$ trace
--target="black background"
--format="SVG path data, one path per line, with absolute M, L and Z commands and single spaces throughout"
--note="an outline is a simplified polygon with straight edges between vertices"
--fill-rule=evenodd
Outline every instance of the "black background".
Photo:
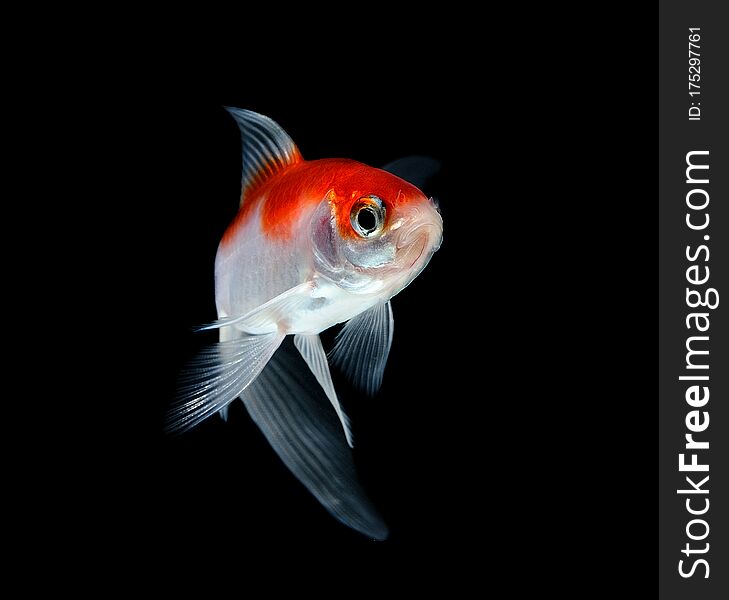
M 462 490 L 455 494 L 467 496 L 467 487 L 457 481 L 459 442 L 456 432 L 463 429 L 459 413 L 447 408 L 449 376 L 441 357 L 464 342 L 448 331 L 457 314 L 452 295 L 461 285 L 447 267 L 458 256 L 458 216 L 452 220 L 454 234 L 416 283 L 394 303 L 397 332 L 385 387 L 373 400 L 359 395 L 340 378 L 336 382 L 358 433 L 356 456 L 363 481 L 394 528 L 390 544 L 423 544 L 423 537 L 450 535 L 444 528 L 442 494 L 435 490 Z M 163 440 L 160 471 L 163 503 L 174 519 L 179 510 L 218 498 L 215 521 L 196 524 L 203 535 L 219 526 L 228 529 L 227 535 L 244 536 L 251 544 L 261 537 L 297 537 L 340 546 L 365 547 L 373 543 L 333 521 L 281 464 L 242 407 L 234 404 L 228 425 L 216 417 L 178 440 Z M 166 300 L 171 308 L 165 336 L 172 356 L 164 380 L 170 391 L 179 366 L 194 345 L 211 341 L 209 336 L 189 334 L 190 325 L 214 320 L 212 266 L 218 240 L 236 210 L 239 194 L 240 149 L 238 127 L 218 105 L 192 107 L 186 123 L 185 156 L 180 162 L 185 180 L 172 183 L 169 207 L 176 214 L 167 223 L 175 233 L 167 240 L 174 249 Z M 240 91 L 222 99 L 226 104 L 254 109 L 275 118 L 293 137 L 306 158 L 347 156 L 378 166 L 405 154 L 446 155 L 448 146 L 445 120 L 435 104 L 426 102 L 406 111 L 406 104 L 389 103 L 390 119 L 366 103 L 344 103 L 335 110 L 262 97 Z M 449 221 L 448 199 L 454 196 L 449 182 L 448 156 L 441 156 L 446 164 L 440 183 L 444 220 Z M 362 90 L 363 97 L 377 96 L 376 92 Z
M 92 360 L 99 385 L 91 388 L 78 438 L 64 433 L 66 443 L 78 449 L 73 469 L 58 469 L 68 501 L 81 516 L 69 524 L 72 534 L 91 533 L 87 546 L 103 562 L 113 556 L 127 573 L 156 572 L 165 580 L 254 576 L 253 565 L 272 565 L 281 584 L 291 565 L 305 564 L 316 576 L 333 568 L 321 556 L 334 557 L 361 581 L 384 585 L 384 573 L 395 573 L 403 584 L 428 589 L 431 583 L 486 588 L 494 582 L 518 590 L 533 583 L 555 589 L 600 585 L 622 591 L 635 574 L 647 575 L 655 563 L 648 548 L 654 530 L 646 525 L 653 479 L 647 448 L 655 431 L 647 403 L 651 336 L 645 322 L 651 313 L 649 186 L 645 157 L 652 154 L 653 138 L 643 115 L 622 100 L 620 66 L 588 30 L 571 29 L 569 46 L 589 58 L 590 66 L 568 81 L 556 73 L 553 60 L 559 48 L 552 32 L 485 26 L 454 43 L 428 39 L 386 60 L 367 59 L 342 65 L 306 54 L 283 69 L 263 63 L 260 76 L 246 63 L 211 74 L 194 61 L 154 62 L 131 74 L 124 96 L 90 119 L 118 148 L 96 189 L 101 195 L 94 231 L 105 243 L 83 249 L 112 260 L 112 267 L 84 269 L 92 291 L 82 301 L 85 315 L 95 315 Z M 443 170 L 428 191 L 438 197 L 444 221 L 444 244 L 418 279 L 394 299 L 395 337 L 383 387 L 374 400 L 360 396 L 335 373 L 335 383 L 354 426 L 356 461 L 362 483 L 392 530 L 387 542 L 375 543 L 337 523 L 285 469 L 238 402 L 227 425 L 216 416 L 176 440 L 161 434 L 162 414 L 173 397 L 178 370 L 211 335 L 191 333 L 191 327 L 214 318 L 213 262 L 219 238 L 237 209 L 240 183 L 239 132 L 222 105 L 254 109 L 277 120 L 308 158 L 344 156 L 378 166 L 407 154 L 425 154 L 443 161 Z M 513 41 L 533 34 L 536 40 L 517 53 Z M 502 70 L 493 71 L 495 49 L 509 47 L 508 57 L 499 51 Z M 110 298 L 114 324 L 111 338 L 104 307 Z M 111 270 L 114 275 L 100 292 L 96 285 Z
M 268 544 L 296 545 L 383 557 L 416 557 L 434 561 L 448 549 L 465 554 L 464 541 L 482 536 L 489 520 L 478 498 L 482 495 L 481 454 L 489 443 L 482 421 L 489 401 L 486 381 L 496 375 L 496 367 L 484 359 L 482 344 L 494 327 L 494 317 L 484 311 L 491 299 L 491 252 L 488 184 L 473 188 L 472 164 L 487 172 L 484 156 L 471 157 L 471 140 L 479 148 L 477 114 L 465 98 L 456 113 L 446 85 L 425 88 L 405 79 L 397 85 L 376 81 L 340 92 L 273 88 L 244 79 L 208 95 L 195 93 L 193 101 L 178 93 L 170 106 L 148 108 L 154 130 L 139 141 L 152 156 L 155 175 L 147 180 L 152 188 L 133 200 L 146 233 L 144 254 L 131 260 L 137 310 L 148 316 L 137 357 L 143 357 L 147 385 L 133 400 L 143 418 L 125 444 L 134 465 L 130 489 L 135 508 L 156 524 L 144 536 L 163 553 L 233 542 L 243 553 Z M 395 337 L 382 389 L 375 398 L 364 397 L 335 372 L 335 383 L 355 429 L 355 461 L 364 486 L 392 530 L 385 543 L 374 542 L 336 522 L 286 469 L 238 402 L 233 404 L 227 425 L 216 416 L 178 438 L 166 438 L 161 432 L 162 415 L 173 397 L 178 371 L 200 346 L 215 340 L 214 334 L 191 332 L 192 326 L 214 320 L 213 261 L 220 237 L 237 210 L 240 190 L 240 144 L 238 127 L 221 106 L 247 107 L 272 117 L 292 136 L 305 158 L 347 157 L 378 166 L 410 154 L 433 156 L 442 162 L 442 170 L 425 191 L 438 198 L 444 221 L 444 242 L 426 270 L 394 301 Z

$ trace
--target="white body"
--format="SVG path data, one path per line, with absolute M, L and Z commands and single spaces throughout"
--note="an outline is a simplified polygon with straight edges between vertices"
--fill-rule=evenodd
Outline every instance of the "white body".
M 225 245 L 221 245 L 216 256 L 215 269 L 216 305 L 219 319 L 241 317 L 286 292 L 303 284 L 309 284 L 295 292 L 285 314 L 275 309 L 262 315 L 252 323 L 248 321 L 220 328 L 221 341 L 231 340 L 244 334 L 261 334 L 279 331 L 284 334 L 315 334 L 352 318 L 378 303 L 389 299 L 387 286 L 379 279 L 357 278 L 356 292 L 347 290 L 317 269 L 311 234 L 312 217 L 322 205 L 313 205 L 301 213 L 302 223 L 294 238 L 283 243 L 270 240 L 261 230 L 259 210 L 237 231 L 234 240 Z M 351 273 L 347 281 L 352 281 Z

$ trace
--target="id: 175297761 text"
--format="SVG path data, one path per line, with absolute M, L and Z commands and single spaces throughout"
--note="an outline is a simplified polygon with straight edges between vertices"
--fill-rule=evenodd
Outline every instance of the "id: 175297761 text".
M 690 121 L 697 121 L 701 119 L 700 98 L 701 63 L 700 44 L 701 37 L 700 32 L 700 28 L 689 28 L 688 43 L 688 63 L 689 67 L 688 72 L 688 78 L 689 100 L 690 104 L 688 114 Z

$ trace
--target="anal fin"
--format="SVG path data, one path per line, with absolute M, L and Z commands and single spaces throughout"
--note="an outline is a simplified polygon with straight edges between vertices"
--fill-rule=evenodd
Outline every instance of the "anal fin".
M 300 354 L 289 340 L 284 340 L 265 369 L 243 393 L 241 397 L 249 413 L 276 452 L 289 469 L 334 517 L 346 525 L 374 539 L 383 540 L 388 536 L 387 526 L 364 492 L 357 478 L 351 450 L 341 432 L 341 423 L 320 385 L 307 367 Z

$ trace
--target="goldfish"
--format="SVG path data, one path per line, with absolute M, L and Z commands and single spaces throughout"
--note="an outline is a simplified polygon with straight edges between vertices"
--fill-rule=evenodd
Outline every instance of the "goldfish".
M 272 119 L 249 110 L 226 108 L 240 129 L 242 154 L 242 188 L 239 210 L 221 238 L 214 265 L 217 320 L 200 328 L 218 330 L 219 343 L 203 350 L 181 376 L 178 395 L 167 416 L 165 428 L 170 433 L 185 432 L 216 413 L 227 421 L 229 404 L 240 397 L 249 414 L 285 465 L 334 517 L 351 528 L 375 540 L 387 539 L 388 527 L 358 482 L 354 466 L 352 427 L 334 388 L 329 365 L 336 367 L 357 387 L 370 396 L 379 390 L 393 339 L 394 324 L 391 299 L 415 279 L 441 245 L 443 224 L 438 205 L 417 187 L 438 168 L 435 160 L 422 157 L 403 158 L 381 169 L 342 158 L 305 160 L 290 136 Z M 343 323 L 330 354 L 325 353 L 319 333 Z

